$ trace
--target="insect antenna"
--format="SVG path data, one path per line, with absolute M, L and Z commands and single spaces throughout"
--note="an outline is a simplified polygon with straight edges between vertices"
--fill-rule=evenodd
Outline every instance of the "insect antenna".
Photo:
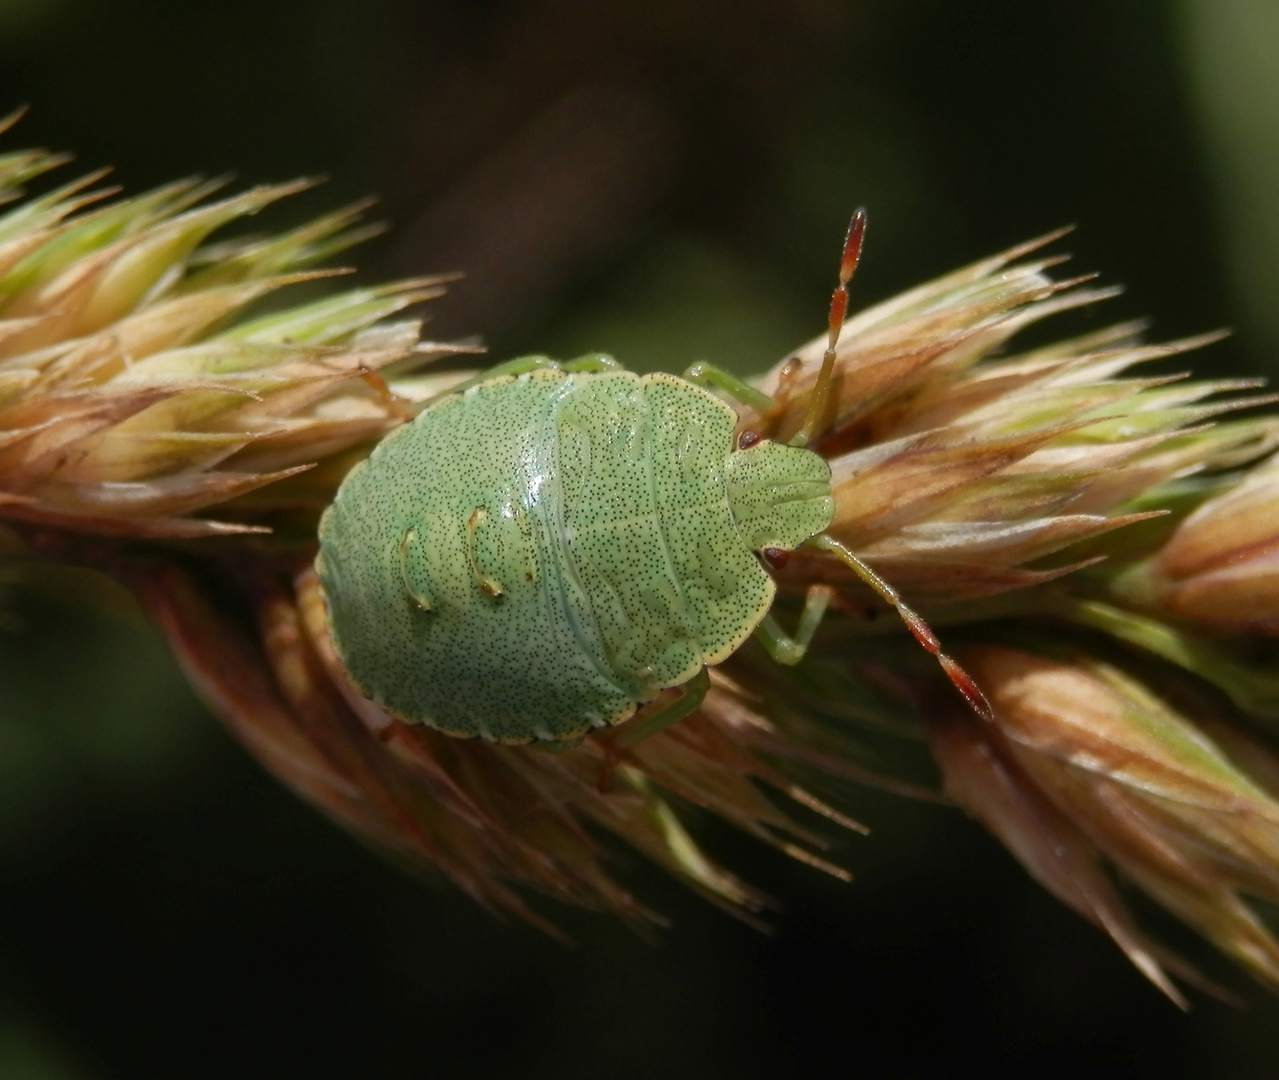
M 939 640 L 923 618 L 905 603 L 896 590 L 843 544 L 824 534 L 819 534 L 808 541 L 812 546 L 832 554 L 849 568 L 895 610 L 920 645 L 936 659 L 949 679 L 977 715 L 988 722 L 994 720 L 993 710 L 987 698 L 969 674 L 952 658 L 942 651 Z
M 836 348 L 847 311 L 848 295 L 847 287 L 857 267 L 861 252 L 866 223 L 866 208 L 858 208 L 852 217 L 846 236 L 838 276 L 838 283 L 832 294 L 828 317 L 828 345 L 824 353 L 821 367 L 810 402 L 799 430 L 789 441 L 790 446 L 807 447 L 812 440 L 825 414 L 831 386 L 836 355 Z
M 903 601 L 897 590 L 840 542 L 824 534 L 818 534 L 808 541 L 809 545 L 835 556 L 894 609 L 920 645 L 936 659 L 949 679 L 976 714 L 986 721 L 994 721 L 992 706 L 972 677 L 952 658 L 942 651 L 939 640 L 923 618 Z M 838 276 L 838 283 L 832 294 L 828 317 L 828 342 L 817 381 L 800 429 L 790 440 L 791 446 L 805 447 L 812 441 L 826 413 L 836 357 L 836 349 L 847 311 L 848 297 L 847 287 L 859 263 L 866 223 L 866 210 L 860 207 L 853 215 L 845 240 Z

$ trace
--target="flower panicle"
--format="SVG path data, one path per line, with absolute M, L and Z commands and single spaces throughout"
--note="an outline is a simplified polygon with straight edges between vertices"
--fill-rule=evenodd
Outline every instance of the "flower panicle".
M 328 638 L 313 562 L 315 522 L 345 473 L 382 436 L 469 374 L 442 362 L 474 350 L 423 340 L 418 306 L 447 288 L 447 276 L 351 288 L 289 304 L 289 293 L 338 274 L 324 264 L 371 234 L 359 203 L 282 232 L 220 237 L 309 183 L 258 186 L 228 197 L 222 183 L 191 179 L 124 199 L 95 173 L 26 199 L 20 189 L 67 160 L 42 150 L 0 155 L 0 513 L 6 549 L 95 565 L 129 585 L 165 633 L 188 674 L 232 732 L 287 786 L 393 860 L 444 875 L 479 902 L 556 931 L 534 896 L 616 912 L 639 927 L 661 922 L 622 879 L 612 855 L 621 843 L 729 910 L 757 922 L 771 901 L 718 863 L 688 822 L 692 807 L 839 878 L 849 876 L 829 850 L 831 832 L 862 829 L 838 808 L 840 784 L 869 782 L 906 795 L 957 801 L 1001 839 L 1043 885 L 1113 938 L 1142 972 L 1176 1001 L 1196 971 L 1149 936 L 1127 908 L 1124 886 L 1144 891 L 1268 985 L 1279 986 L 1279 948 L 1249 899 L 1279 900 L 1278 681 L 1271 675 L 1279 596 L 1274 586 L 1278 421 L 1251 380 L 1186 378 L 1170 365 L 1217 335 L 1152 346 L 1133 321 L 1019 351 L 1016 335 L 1042 320 L 1116 295 L 1089 277 L 1054 277 L 1060 258 L 1040 253 L 1060 232 L 969 265 L 845 320 L 828 398 L 812 406 L 827 334 L 801 347 L 756 382 L 774 404 L 740 411 L 741 427 L 784 440 L 804 426 L 832 469 L 833 538 L 889 581 L 927 618 L 995 707 L 987 720 L 970 714 L 932 662 L 847 566 L 817 548 L 800 548 L 778 573 L 780 618 L 814 586 L 832 595 L 831 612 L 800 669 L 775 666 L 750 643 L 713 670 L 703 706 L 677 725 L 633 745 L 605 730 L 557 752 L 460 740 L 394 720 L 354 691 Z
M 314 265 L 370 234 L 359 222 L 362 206 L 346 208 L 279 235 L 208 244 L 209 235 L 311 185 L 307 182 L 263 186 L 209 203 L 221 184 L 186 180 L 134 198 L 110 200 L 111 191 L 90 190 L 100 174 L 92 174 L 0 214 L 0 473 L 5 501 L 25 521 L 120 534 L 188 536 L 256 526 L 250 522 L 202 522 L 190 516 L 288 478 L 325 458 L 371 443 L 411 413 L 411 402 L 458 376 L 410 376 L 413 367 L 460 350 L 421 341 L 421 320 L 392 317 L 441 293 L 447 276 L 353 289 L 318 301 L 254 315 L 255 306 L 279 290 L 334 274 Z M 56 155 L 33 153 L 0 159 L 0 191 L 13 195 L 18 185 L 63 161 Z M 394 364 L 399 375 L 389 388 L 378 374 Z
M 1124 878 L 1191 925 L 1270 987 L 1279 989 L 1279 946 L 1243 897 L 1279 901 L 1279 800 L 1222 745 L 1127 674 L 1094 658 L 1077 656 L 1056 660 L 1009 648 L 987 646 L 971 650 L 964 658 L 994 701 L 999 723 L 979 726 L 952 710 L 942 710 L 930 721 L 948 789 L 1015 851 L 1035 876 L 1071 907 L 1106 929 L 1144 974 L 1179 1003 L 1184 1003 L 1164 969 L 1194 979 L 1193 969 L 1147 939 L 1134 924 L 1112 883 L 1102 872 L 1103 861 L 1118 868 Z M 1256 771 L 1262 758 L 1273 775 L 1279 756 L 1253 742 L 1241 760 Z

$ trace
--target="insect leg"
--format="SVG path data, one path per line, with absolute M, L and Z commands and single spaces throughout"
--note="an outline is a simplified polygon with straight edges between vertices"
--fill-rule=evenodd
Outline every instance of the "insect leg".
M 493 366 L 470 379 L 448 388 L 445 394 L 450 395 L 460 393 L 479 384 L 504 375 L 518 376 L 534 370 L 543 369 L 559 370 L 562 366 L 559 362 L 545 356 L 535 355 L 513 359 Z
M 725 370 L 705 362 L 698 362 L 686 369 L 683 376 L 687 381 L 709 388 L 717 389 L 727 394 L 737 402 L 746 406 L 759 413 L 766 414 L 775 410 L 778 403 L 771 397 L 761 392 Z
M 805 654 L 818 627 L 824 616 L 834 591 L 826 586 L 814 585 L 808 590 L 796 633 L 793 637 L 783 631 L 777 619 L 769 612 L 753 633 L 775 662 L 787 665 L 799 664 Z
M 609 371 L 621 370 L 624 366 L 607 354 L 597 353 L 591 353 L 575 358 L 560 365 L 565 372 L 578 372 L 597 373 Z
M 993 721 L 994 716 L 992 708 L 985 696 L 972 678 L 958 663 L 941 651 L 940 643 L 927 623 L 905 603 L 895 589 L 841 543 L 824 534 L 818 534 L 807 541 L 811 546 L 836 556 L 887 603 L 893 607 L 921 646 L 936 658 L 952 683 L 976 713 L 984 720 Z
M 696 675 L 685 684 L 682 695 L 662 708 L 628 723 L 621 728 L 616 739 L 617 749 L 626 749 L 673 725 L 700 707 L 710 687 L 710 679 L 706 668 L 702 667 Z

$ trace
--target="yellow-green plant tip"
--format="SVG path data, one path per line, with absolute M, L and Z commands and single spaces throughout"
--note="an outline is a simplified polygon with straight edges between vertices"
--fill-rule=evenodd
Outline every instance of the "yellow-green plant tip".
M 438 285 L 410 282 L 384 286 L 358 289 L 280 313 L 267 315 L 232 328 L 218 335 L 219 340 L 272 344 L 327 345 L 343 339 L 415 304 L 442 295 L 443 289 Z

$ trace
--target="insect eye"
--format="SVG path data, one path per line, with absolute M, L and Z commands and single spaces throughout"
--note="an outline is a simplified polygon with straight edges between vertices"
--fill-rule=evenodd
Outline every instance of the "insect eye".
M 791 552 L 785 549 L 773 547 L 763 549 L 761 554 L 765 562 L 771 569 L 779 571 L 785 567 L 790 558 Z
M 743 430 L 739 435 L 737 441 L 737 448 L 740 450 L 748 449 L 761 441 L 761 435 L 753 430 Z

